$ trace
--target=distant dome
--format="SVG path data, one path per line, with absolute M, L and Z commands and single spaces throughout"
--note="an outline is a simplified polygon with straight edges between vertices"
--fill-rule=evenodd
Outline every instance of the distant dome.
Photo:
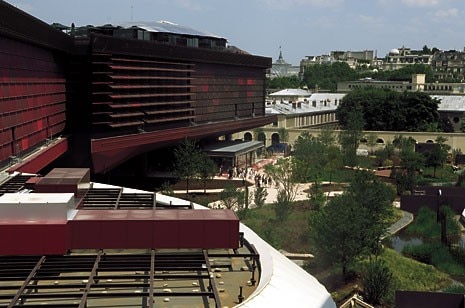
M 400 53 L 400 51 L 398 49 L 394 48 L 395 49 L 391 49 L 389 53 L 389 54 L 394 55 L 399 55 Z

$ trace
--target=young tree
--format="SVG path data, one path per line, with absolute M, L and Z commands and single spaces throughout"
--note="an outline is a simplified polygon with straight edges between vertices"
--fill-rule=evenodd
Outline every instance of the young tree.
M 283 190 L 278 190 L 278 193 L 277 198 L 274 204 L 274 208 L 276 219 L 281 222 L 286 220 L 288 217 L 290 213 L 291 209 L 291 203 Z
M 261 186 L 256 188 L 253 194 L 253 198 L 255 206 L 258 208 L 260 208 L 264 206 L 266 199 L 266 198 L 268 195 L 267 189 Z
M 174 165 L 174 172 L 179 179 L 185 180 L 186 184 L 186 194 L 190 193 L 189 192 L 189 187 L 190 181 L 196 177 L 198 173 L 201 154 L 196 142 L 185 138 L 174 151 L 174 156 L 175 160 Z
M 218 168 L 216 164 L 209 156 L 204 153 L 200 153 L 199 155 L 198 176 L 201 180 L 203 182 L 204 190 L 204 194 L 206 194 L 206 187 L 207 181 L 213 178 L 218 172 Z
M 265 165 L 265 170 L 266 174 L 270 176 L 276 184 L 278 188 L 278 194 L 282 192 L 282 198 L 290 203 L 294 201 L 297 194 L 298 186 L 293 174 L 293 164 L 291 159 L 279 158 L 275 164 L 271 164 Z
M 320 132 L 318 139 L 321 143 L 327 147 L 334 145 L 336 142 L 336 138 L 334 130 L 328 127 L 323 127 Z
M 309 192 L 307 196 L 311 203 L 313 209 L 315 210 L 319 210 L 324 204 L 326 199 L 323 191 L 320 184 L 318 183 L 314 183 L 310 188 Z
M 228 209 L 237 210 L 239 209 L 244 197 L 243 198 L 243 193 L 240 188 L 236 188 L 230 184 L 227 184 L 225 188 L 221 191 L 219 196 L 220 202 L 224 208 Z

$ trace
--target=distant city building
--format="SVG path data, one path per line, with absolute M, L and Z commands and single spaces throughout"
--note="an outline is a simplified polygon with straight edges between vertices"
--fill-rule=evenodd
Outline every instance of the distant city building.
M 329 55 L 307 56 L 301 60 L 300 65 L 300 70 L 299 74 L 301 78 L 303 77 L 307 67 L 314 65 L 321 64 L 332 64 L 338 62 L 342 62 L 347 63 L 350 67 L 354 69 L 362 65 L 366 65 L 370 67 L 375 66 L 376 62 L 376 56 L 375 51 L 371 50 L 365 50 L 363 51 L 331 51 Z
M 346 62 L 350 67 L 354 69 L 360 65 L 366 65 L 371 66 L 376 57 L 375 51 L 371 50 L 365 50 L 363 51 L 331 51 L 331 57 L 338 61 Z
M 274 62 L 272 63 L 272 67 L 270 71 L 270 78 L 281 77 L 285 77 L 298 76 L 300 68 L 297 66 L 292 66 L 292 64 L 286 62 L 283 57 L 282 52 L 281 50 L 280 50 L 278 59 Z
M 297 89 L 285 89 L 269 95 L 266 105 L 266 114 L 272 115 L 277 115 L 278 121 L 270 125 L 272 127 L 287 128 L 285 129 L 294 128 L 322 127 L 329 124 L 333 125 L 337 123 L 335 112 L 345 94 L 333 93 L 311 93 L 305 90 Z
M 389 89 L 397 92 L 412 91 L 419 91 L 431 94 L 454 95 L 465 95 L 465 83 L 440 83 L 436 82 L 432 83 L 426 83 L 425 78 L 425 74 L 413 74 L 411 81 L 382 81 L 369 78 L 365 78 L 354 81 L 345 81 L 337 83 L 337 92 L 346 93 L 355 89 L 369 87 Z
M 465 47 L 463 51 L 449 50 L 451 51 L 440 51 L 435 53 L 432 58 L 431 65 L 434 72 L 434 76 L 439 79 L 447 80 L 448 79 L 460 80 L 461 82 L 465 82 Z
M 409 48 L 404 47 L 397 49 L 392 49 L 386 56 L 385 60 L 382 66 L 382 70 L 395 70 L 400 69 L 409 65 L 418 64 L 423 64 L 430 65 L 433 56 L 430 54 L 426 54 L 421 50 L 412 50 Z

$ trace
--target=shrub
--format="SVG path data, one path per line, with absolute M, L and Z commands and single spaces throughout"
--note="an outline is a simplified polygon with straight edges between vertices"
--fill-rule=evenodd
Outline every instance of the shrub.
M 375 305 L 380 304 L 383 298 L 387 296 L 391 285 L 393 275 L 392 273 L 383 260 L 377 259 L 371 261 L 366 267 L 365 271 L 362 275 L 362 282 L 365 299 L 370 303 Z

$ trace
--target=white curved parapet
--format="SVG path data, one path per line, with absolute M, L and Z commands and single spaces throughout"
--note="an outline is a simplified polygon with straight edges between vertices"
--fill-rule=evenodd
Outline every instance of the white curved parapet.
M 244 237 L 249 243 L 254 245 L 260 256 L 261 270 L 260 281 L 255 292 L 242 303 L 235 307 L 240 308 L 285 307 L 313 307 L 336 308 L 336 305 L 330 294 L 323 285 L 319 283 L 316 279 L 292 261 L 268 244 L 249 228 L 241 223 L 241 231 L 244 232 Z

